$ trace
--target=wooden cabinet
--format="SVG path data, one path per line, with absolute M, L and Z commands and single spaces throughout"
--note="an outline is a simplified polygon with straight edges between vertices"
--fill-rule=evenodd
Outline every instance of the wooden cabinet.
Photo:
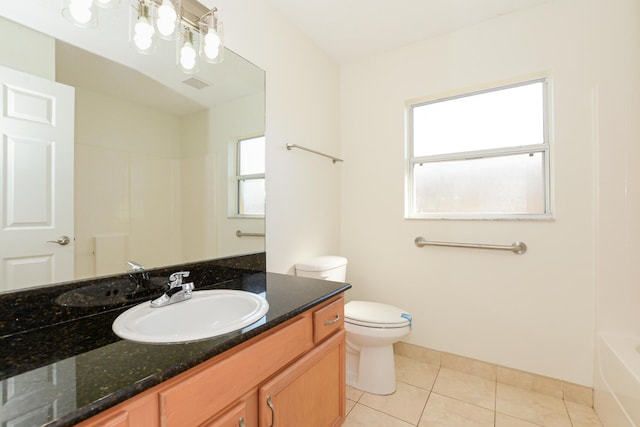
M 301 425 L 308 427 L 322 427 L 339 426 L 345 417 L 345 333 L 343 329 L 344 299 L 337 297 L 304 313 L 285 323 L 219 355 L 94 417 L 82 422 L 78 427 L 195 427 L 270 427 L 275 416 L 278 427 Z M 266 402 L 267 396 L 274 409 L 275 415 Z
M 283 426 L 329 427 L 341 425 L 344 419 L 346 399 L 345 392 L 345 331 L 339 331 L 335 335 L 291 365 L 260 388 L 259 394 L 260 398 L 260 427 Z
M 246 402 L 242 401 L 229 410 L 209 421 L 204 423 L 201 427 L 247 427 L 247 407 Z
M 199 425 L 212 415 L 218 413 L 229 404 L 288 364 L 296 358 L 312 348 L 311 332 L 312 328 L 310 315 L 303 315 L 267 337 L 254 342 L 228 356 L 215 359 L 215 363 L 206 362 L 171 381 L 159 390 L 160 414 L 162 426 L 192 427 Z
M 99 414 L 78 425 L 80 426 L 103 427 L 155 427 L 160 425 L 157 399 L 155 395 L 143 393 L 128 400 L 107 411 Z

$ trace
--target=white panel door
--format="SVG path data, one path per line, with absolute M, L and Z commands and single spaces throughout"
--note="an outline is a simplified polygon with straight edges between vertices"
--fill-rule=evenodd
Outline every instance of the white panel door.
M 73 242 L 74 206 L 73 180 L 74 162 L 74 88 L 8 68 L 0 66 L 0 136 L 1 140 L 0 163 L 0 291 L 27 287 L 73 279 L 74 246 Z

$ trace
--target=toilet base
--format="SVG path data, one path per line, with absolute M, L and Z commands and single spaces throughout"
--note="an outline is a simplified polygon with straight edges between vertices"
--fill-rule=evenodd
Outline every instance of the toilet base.
M 359 347 L 349 342 L 347 337 L 346 366 L 346 379 L 347 385 L 372 394 L 387 395 L 394 393 L 396 388 L 394 354 L 392 345 L 379 346 L 375 347 Z

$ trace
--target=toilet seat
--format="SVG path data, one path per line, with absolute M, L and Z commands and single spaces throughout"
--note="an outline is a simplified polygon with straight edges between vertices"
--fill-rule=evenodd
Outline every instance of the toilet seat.
M 411 325 L 410 317 L 406 311 L 394 306 L 385 304 L 367 301 L 351 301 L 345 305 L 344 312 L 345 322 L 355 325 L 373 328 L 403 328 Z

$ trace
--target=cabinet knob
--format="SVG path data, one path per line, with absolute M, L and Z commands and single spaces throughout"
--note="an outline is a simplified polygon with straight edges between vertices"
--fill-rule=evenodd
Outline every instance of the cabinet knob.
M 242 417 L 239 418 L 238 426 L 241 427 L 246 427 L 245 424 L 244 418 Z
M 340 314 L 336 314 L 335 318 L 332 320 L 326 320 L 324 321 L 324 325 L 327 326 L 337 323 L 340 319 Z
M 268 395 L 266 399 L 267 406 L 271 409 L 272 417 L 271 427 L 275 427 L 275 410 L 272 399 L 270 395 Z

